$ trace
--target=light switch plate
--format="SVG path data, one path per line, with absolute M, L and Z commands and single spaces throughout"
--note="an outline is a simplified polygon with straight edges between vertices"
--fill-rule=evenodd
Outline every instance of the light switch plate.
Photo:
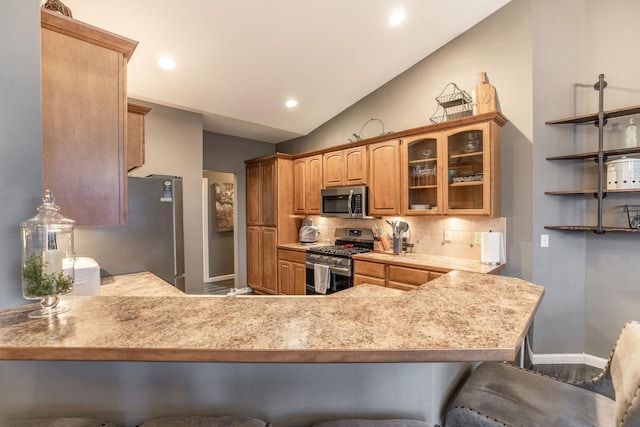
M 540 242 L 540 246 L 544 248 L 549 247 L 549 235 L 547 234 L 542 234 L 541 237 Z
M 451 234 L 451 230 L 444 230 L 444 241 L 449 242 L 452 240 Z
M 474 244 L 480 244 L 482 243 L 481 236 L 481 232 L 474 232 Z

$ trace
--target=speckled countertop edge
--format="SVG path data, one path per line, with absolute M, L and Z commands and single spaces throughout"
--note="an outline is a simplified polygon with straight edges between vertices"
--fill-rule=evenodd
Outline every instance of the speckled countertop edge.
M 34 309 L 34 305 L 0 311 L 0 359 L 67 360 L 137 360 L 233 362 L 413 362 L 513 360 L 543 295 L 542 287 L 515 278 L 455 271 L 409 292 L 396 296 L 343 297 L 265 296 L 231 297 L 209 296 L 103 296 L 62 298 L 72 308 L 68 313 L 47 319 L 28 319 L 27 312 Z

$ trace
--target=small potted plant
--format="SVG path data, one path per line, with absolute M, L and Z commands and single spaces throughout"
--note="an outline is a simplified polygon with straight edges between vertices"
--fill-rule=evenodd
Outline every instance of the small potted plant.
M 60 296 L 73 290 L 74 276 L 73 227 L 74 221 L 63 216 L 58 212 L 59 208 L 54 202 L 53 194 L 48 189 L 43 196 L 43 203 L 38 209 L 38 215 L 21 223 L 23 252 L 22 257 L 22 282 L 23 298 L 28 299 L 40 299 L 41 309 L 29 313 L 29 317 L 44 317 L 62 313 L 68 311 L 69 307 L 58 305 Z

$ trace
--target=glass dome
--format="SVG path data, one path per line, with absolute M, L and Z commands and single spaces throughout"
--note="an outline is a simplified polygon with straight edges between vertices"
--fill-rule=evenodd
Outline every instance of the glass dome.
M 30 300 L 37 299 L 41 301 L 41 309 L 30 313 L 28 317 L 43 317 L 62 313 L 70 309 L 59 305 L 59 296 L 73 290 L 74 280 L 74 257 L 73 229 L 75 221 L 61 215 L 50 190 L 46 190 L 42 199 L 43 203 L 39 206 L 37 215 L 21 223 L 22 247 L 22 287 L 23 297 Z

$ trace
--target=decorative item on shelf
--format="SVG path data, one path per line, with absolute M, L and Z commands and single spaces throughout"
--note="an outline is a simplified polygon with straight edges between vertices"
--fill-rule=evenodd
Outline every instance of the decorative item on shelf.
M 74 282 L 74 267 L 75 257 L 73 243 L 73 229 L 75 221 L 61 215 L 50 190 L 46 190 L 36 216 L 21 223 L 22 249 L 22 286 L 23 298 L 31 300 L 35 299 L 40 300 L 41 308 L 28 314 L 32 318 L 44 317 L 59 314 L 68 311 L 69 307 L 57 305 L 60 300 L 59 296 L 73 290 Z
M 632 117 L 629 122 L 625 128 L 625 148 L 634 148 L 638 146 L 637 141 L 637 127 Z
M 487 74 L 484 71 L 480 73 L 480 82 L 472 92 L 473 104 L 473 115 L 484 113 L 498 111 L 496 93 L 495 87 L 488 82 Z
M 627 215 L 628 224 L 631 229 L 640 229 L 640 205 L 630 205 L 626 204 L 628 205 L 624 205 L 624 209 Z
M 458 173 L 458 171 L 456 170 L 450 169 L 448 172 L 448 180 L 449 184 L 453 183 L 454 176 L 455 177 Z
M 54 11 L 62 14 L 68 17 L 72 18 L 72 14 L 71 9 L 64 4 L 59 0 L 47 0 L 42 6 L 42 8 Z
M 354 133 L 352 134 L 353 138 L 348 138 L 349 142 L 353 142 L 360 141 L 363 139 L 363 133 L 365 128 L 370 122 L 374 121 L 378 122 L 381 126 L 382 128 L 382 132 L 378 135 L 386 135 L 392 133 L 392 131 L 385 131 L 385 127 L 383 121 L 379 119 L 375 118 L 370 119 L 364 123 L 360 130 L 359 134 Z
M 465 154 L 477 152 L 482 150 L 482 139 L 481 141 L 482 136 L 481 132 L 468 132 L 468 140 L 464 142 L 462 150 Z
M 472 98 L 466 91 L 462 90 L 454 83 L 449 83 L 436 99 L 438 106 L 436 110 L 430 118 L 431 122 L 435 124 L 447 121 L 461 118 L 469 116 L 472 114 Z

